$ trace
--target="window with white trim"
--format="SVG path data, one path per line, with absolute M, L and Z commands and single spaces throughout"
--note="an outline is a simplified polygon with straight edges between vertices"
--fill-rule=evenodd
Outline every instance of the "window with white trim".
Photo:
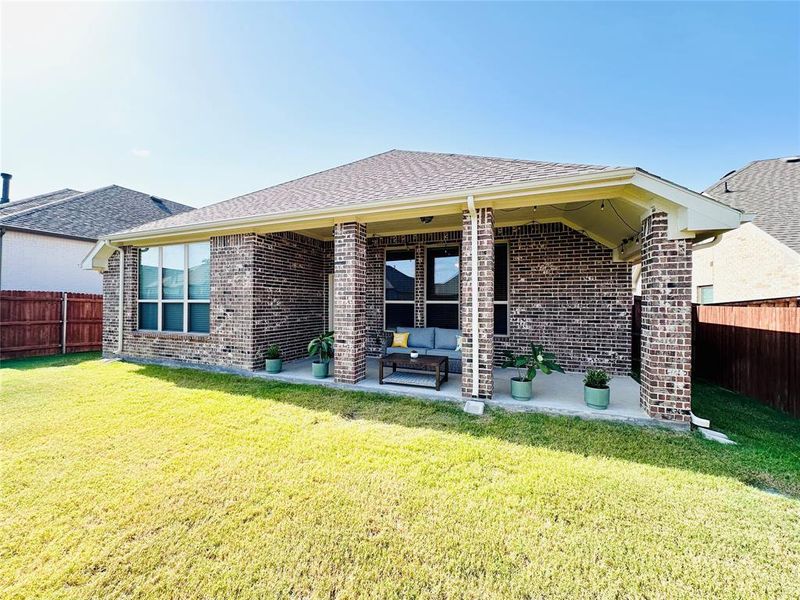
M 208 333 L 210 328 L 209 306 L 210 292 L 210 244 L 205 242 L 139 249 L 138 329 L 144 330 L 191 333 Z
M 714 294 L 713 285 L 707 285 L 703 286 L 698 286 L 697 290 L 698 298 L 698 303 L 702 305 L 709 304 L 714 302 Z
M 386 250 L 385 257 L 384 288 L 384 330 L 393 330 L 399 326 L 414 327 L 415 271 L 415 254 L 413 249 L 403 249 L 401 250 Z

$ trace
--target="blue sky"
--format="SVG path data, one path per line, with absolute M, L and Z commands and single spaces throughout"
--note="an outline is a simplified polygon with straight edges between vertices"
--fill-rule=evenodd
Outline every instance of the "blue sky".
M 2 89 L 0 93 L 0 168 L 13 174 L 12 199 L 65 187 L 85 190 L 114 183 L 200 206 L 393 148 L 465 153 L 556 161 L 640 166 L 691 188 L 702 189 L 728 171 L 755 159 L 800 154 L 800 5 L 793 3 L 336 4 L 180 3 L 32 4 L 2 3 Z

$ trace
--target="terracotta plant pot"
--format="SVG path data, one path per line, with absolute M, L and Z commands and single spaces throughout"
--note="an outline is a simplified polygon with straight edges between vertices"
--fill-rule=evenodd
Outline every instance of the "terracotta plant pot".
M 526 401 L 532 399 L 532 381 L 525 381 L 518 378 L 511 378 L 511 395 L 513 399 Z
M 584 399 L 587 406 L 594 409 L 603 410 L 608 408 L 610 397 L 610 387 L 600 388 L 596 388 L 584 386 Z

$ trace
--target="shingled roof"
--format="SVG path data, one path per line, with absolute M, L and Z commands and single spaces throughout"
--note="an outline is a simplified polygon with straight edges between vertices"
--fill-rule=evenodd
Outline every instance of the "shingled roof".
M 800 253 L 800 157 L 755 160 L 742 168 L 727 175 L 703 192 L 707 195 L 742 211 L 755 214 L 754 224 L 796 252 Z
M 284 213 L 332 208 L 439 193 L 455 192 L 492 186 L 599 172 L 616 168 L 605 166 L 558 163 L 452 154 L 392 150 L 383 153 L 198 209 L 131 229 L 132 232 L 145 232 L 169 227 L 186 226 L 228 219 L 278 215 Z
M 59 190 L 14 201 L 8 203 L 0 204 L 0 217 L 4 217 L 58 200 L 83 193 L 76 190 L 66 188 Z
M 194 210 L 193 208 L 176 202 L 156 198 L 144 193 L 114 185 L 86 192 L 66 189 L 0 205 L 0 227 L 95 240 L 104 235 L 117 231 Z

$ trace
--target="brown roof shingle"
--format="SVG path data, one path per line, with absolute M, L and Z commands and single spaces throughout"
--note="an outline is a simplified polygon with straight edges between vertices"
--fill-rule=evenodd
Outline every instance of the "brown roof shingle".
M 62 195 L 53 200 L 53 195 L 61 192 L 35 197 L 31 201 L 50 195 L 48 202 L 24 201 L 12 202 L 5 206 L 18 205 L 16 210 L 0 210 L 0 227 L 47 233 L 95 240 L 102 236 L 116 231 L 192 210 L 192 207 L 119 186 L 112 185 L 87 192 Z
M 430 194 L 453 192 L 490 186 L 599 172 L 616 168 L 605 166 L 558 163 L 452 154 L 392 150 L 380 154 L 221 202 L 131 229 L 132 232 L 154 231 L 163 228 L 213 222 L 226 219 L 274 215 L 284 213 L 340 207 Z

